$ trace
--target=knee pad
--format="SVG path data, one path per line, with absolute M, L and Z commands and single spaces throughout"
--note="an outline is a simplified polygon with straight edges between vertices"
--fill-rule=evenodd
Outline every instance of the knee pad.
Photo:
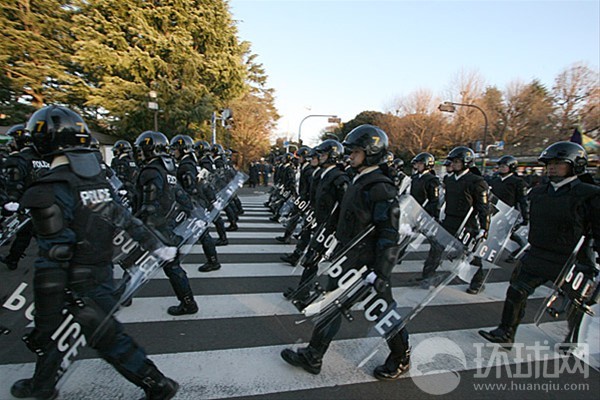
M 84 307 L 70 306 L 68 310 L 72 313 L 76 320 L 81 326 L 84 334 L 91 347 L 95 349 L 105 348 L 113 344 L 116 340 L 118 331 L 117 322 L 111 317 L 107 318 L 107 314 L 97 305 L 92 298 L 83 297 Z
M 527 297 L 531 294 L 527 289 L 525 284 L 511 283 L 507 290 L 507 299 L 514 303 L 518 303 L 526 301 Z
M 36 317 L 43 318 L 53 317 L 62 320 L 61 311 L 65 303 L 65 290 L 68 279 L 68 275 L 66 270 L 62 268 L 43 268 L 36 269 L 34 277 L 34 293 L 36 301 Z

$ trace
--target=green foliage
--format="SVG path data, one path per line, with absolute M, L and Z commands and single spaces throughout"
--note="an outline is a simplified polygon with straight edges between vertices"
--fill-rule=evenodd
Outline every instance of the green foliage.
M 153 111 L 146 111 L 149 91 L 155 91 L 160 109 L 158 116 L 159 130 L 170 136 L 180 133 L 195 135 L 201 128 L 202 121 L 209 120 L 211 112 L 247 91 L 244 81 L 246 73 L 242 60 L 242 47 L 237 40 L 237 31 L 224 1 L 180 0 L 176 1 L 106 0 L 80 0 L 81 11 L 74 17 L 75 51 L 74 58 L 88 77 L 96 83 L 85 106 L 105 109 L 115 119 L 102 121 L 108 126 L 114 125 L 117 130 L 128 134 L 153 128 Z

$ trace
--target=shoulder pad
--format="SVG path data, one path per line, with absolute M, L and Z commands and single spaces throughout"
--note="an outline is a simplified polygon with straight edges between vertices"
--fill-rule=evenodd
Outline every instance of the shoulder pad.
M 98 160 L 98 156 L 93 152 L 64 152 L 65 155 L 69 161 L 70 167 L 73 173 L 83 178 L 88 178 L 96 176 L 102 172 L 102 169 Z
M 25 208 L 45 208 L 50 206 L 55 203 L 55 199 L 54 192 L 52 186 L 48 183 L 35 183 L 28 189 L 26 191 L 20 200 L 21 206 Z
M 345 173 L 341 171 L 337 170 L 339 171 L 339 174 L 335 177 L 333 182 L 336 187 L 343 186 L 341 185 L 347 184 L 351 181 L 350 180 L 349 176 Z
M 171 173 L 175 173 L 176 171 L 176 167 L 174 161 L 171 157 L 165 156 L 161 156 L 160 159 L 161 160 L 163 165 L 167 171 L 167 172 Z

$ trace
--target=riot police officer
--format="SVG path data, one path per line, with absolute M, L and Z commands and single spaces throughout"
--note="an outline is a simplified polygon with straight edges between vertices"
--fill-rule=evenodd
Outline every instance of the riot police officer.
M 505 155 L 498 160 L 498 174 L 490 180 L 490 184 L 491 192 L 503 202 L 509 206 L 518 209 L 521 213 L 522 220 L 520 225 L 527 226 L 529 219 L 529 209 L 527 197 L 527 186 L 524 180 L 517 175 L 518 160 L 514 157 L 510 155 Z M 505 260 L 508 262 L 515 262 L 514 257 L 527 243 L 518 236 L 512 233 L 511 239 L 517 242 L 520 246 Z
M 296 153 L 296 157 L 298 157 L 300 165 L 300 175 L 298 187 L 298 202 L 309 202 L 310 193 L 309 195 L 310 181 L 314 168 L 311 164 L 308 155 L 311 150 L 308 146 L 302 146 Z M 295 208 L 294 213 L 290 218 L 288 222 L 283 236 L 276 237 L 275 239 L 282 243 L 289 244 L 291 241 L 291 237 L 297 224 L 300 219 L 301 213 L 299 209 Z
M 177 178 L 184 190 L 202 207 L 208 211 L 212 210 L 214 201 L 216 197 L 213 191 L 209 188 L 207 184 L 198 180 L 198 168 L 193 150 L 193 139 L 187 135 L 176 135 L 171 139 L 170 148 L 175 158 L 178 162 L 177 174 Z M 201 272 L 207 272 L 220 269 L 221 265 L 219 263 L 214 241 L 207 230 L 199 239 L 202 245 L 204 253 L 208 261 L 197 269 Z
M 439 220 L 439 190 L 440 184 L 439 180 L 435 174 L 434 168 L 435 164 L 435 158 L 431 153 L 423 152 L 416 155 L 411 161 L 413 167 L 415 172 L 411 179 L 411 184 L 410 193 L 416 200 L 432 217 Z
M 217 191 L 211 182 L 209 177 L 215 172 L 215 167 L 212 159 L 210 156 L 211 152 L 209 143 L 202 140 L 194 142 L 193 149 L 198 161 L 198 166 L 206 172 L 200 174 L 204 177 L 202 178 L 212 191 Z M 229 243 L 226 232 L 225 224 L 221 215 L 219 214 L 213 222 L 216 228 L 219 238 L 215 243 L 216 246 L 224 246 Z
M 144 164 L 141 169 L 137 181 L 137 190 L 140 195 L 140 200 L 137 208 L 139 218 L 160 233 L 164 242 L 175 247 L 181 239 L 172 232 L 176 224 L 175 218 L 181 209 L 185 212 L 193 211 L 193 204 L 188 194 L 182 189 L 177 180 L 174 160 L 168 154 L 168 140 L 162 132 L 146 131 L 139 135 L 135 142 L 135 146 L 141 159 Z M 181 266 L 178 257 L 163 268 L 180 302 L 179 306 L 172 306 L 168 308 L 167 312 L 172 315 L 196 314 L 198 310 L 186 272 Z
M 517 328 L 524 315 L 527 298 L 533 294 L 536 288 L 549 281 L 555 281 L 570 257 L 581 237 L 585 236 L 585 242 L 577 254 L 577 269 L 592 280 L 597 273 L 589 244 L 592 239 L 595 253 L 600 255 L 600 188 L 594 185 L 581 182 L 577 175 L 584 173 L 588 158 L 584 147 L 572 142 L 558 142 L 549 146 L 541 154 L 538 160 L 545 164 L 549 182 L 537 185 L 530 192 L 530 226 L 528 240 L 531 246 L 521 259 L 512 274 L 506 297 L 499 327 L 491 331 L 479 331 L 480 335 L 491 342 L 498 343 L 507 349 L 512 348 Z
M 399 224 L 399 207 L 396 195 L 397 191 L 390 178 L 384 174 L 379 165 L 383 160 L 388 148 L 388 138 L 385 132 L 373 125 L 361 125 L 350 132 L 346 137 L 343 144 L 351 154 L 352 166 L 357 169 L 358 174 L 347 189 L 342 201 L 339 219 L 336 230 L 336 237 L 342 247 L 373 223 L 375 230 L 352 250 L 353 254 L 349 258 L 356 257 L 356 265 L 367 265 L 372 272 L 369 276 L 375 277 L 374 282 L 382 297 L 390 303 L 393 301 L 390 283 L 391 273 L 398 255 Z M 309 345 L 296 351 L 289 349 L 282 350 L 281 357 L 291 365 L 300 367 L 312 374 L 318 374 L 321 369 L 323 357 L 331 342 L 341 326 L 341 314 L 337 313 L 317 324 L 313 332 Z M 374 375 L 377 379 L 390 380 L 399 378 L 409 367 L 408 331 L 404 328 L 388 339 L 388 345 L 391 351 L 384 364 L 375 368 Z M 330 289 L 335 288 L 335 282 L 330 281 Z
M 24 125 L 15 125 L 8 130 L 7 135 L 12 137 L 17 151 L 10 153 L 3 165 L 2 171 L 5 178 L 4 187 L 7 198 L 7 202 L 3 204 L 3 209 L 9 212 L 16 212 L 19 208 L 19 203 L 20 199 L 27 189 L 42 175 L 46 172 L 50 165 L 37 152 L 32 146 L 31 135 L 26 129 Z M 30 220 L 18 231 L 11 245 L 8 255 L 0 257 L 0 262 L 5 263 L 10 270 L 17 269 L 19 261 L 23 256 L 30 243 L 33 236 L 33 226 Z
M 445 181 L 445 215 L 442 225 L 450 234 L 456 235 L 464 222 L 464 228 L 473 238 L 480 239 L 487 237 L 490 221 L 488 195 L 488 185 L 482 177 L 470 171 L 470 167 L 474 164 L 474 150 L 464 146 L 458 146 L 451 150 L 446 158 L 452 162 L 452 174 Z M 441 253 L 440 249 L 432 245 L 423 269 L 421 287 L 427 287 L 439 284 L 441 276 L 434 274 L 441 260 Z M 475 256 L 471 264 L 479 268 L 466 291 L 470 294 L 478 294 L 482 288 L 484 276 L 481 258 Z M 469 215 L 471 207 L 474 211 Z
M 12 385 L 11 394 L 18 398 L 54 399 L 58 394 L 55 388 L 58 370 L 63 356 L 52 336 L 63 322 L 65 306 L 81 326 L 88 342 L 109 363 L 127 379 L 144 390 L 148 399 L 171 399 L 177 391 L 178 383 L 165 377 L 147 357 L 145 351 L 124 333 L 123 326 L 109 314 L 116 306 L 112 277 L 112 240 L 117 222 L 108 218 L 117 217 L 122 227 L 134 233 L 142 223 L 114 202 L 114 193 L 102 173 L 96 158 L 89 148 L 90 134 L 85 123 L 79 115 L 65 107 L 49 106 L 36 111 L 29 120 L 26 130 L 31 133 L 34 146 L 41 155 L 52 158 L 50 171 L 34 183 L 23 195 L 22 205 L 30 210 L 40 251 L 34 266 L 35 329 L 25 337 L 28 347 L 38 354 L 33 378 L 19 380 Z M 175 253 L 174 249 L 165 259 L 171 259 Z M 161 244 L 150 235 L 149 240 Z
M 135 161 L 133 153 L 133 148 L 129 142 L 125 140 L 119 140 L 114 143 L 112 150 L 113 154 L 113 158 L 111 162 L 111 167 L 114 171 L 116 175 L 123 184 L 123 189 L 129 205 L 133 205 L 137 204 L 137 194 L 135 191 L 135 185 L 139 169 Z
M 327 237 L 334 233 L 339 219 L 339 211 L 342 200 L 350 181 L 349 177 L 339 168 L 338 164 L 342 159 L 345 150 L 341 143 L 333 139 L 327 139 L 314 149 L 319 160 L 319 165 L 322 170 L 316 188 L 315 196 L 314 213 L 317 229 L 315 233 L 322 230 L 323 234 L 318 236 Z M 311 247 L 307 253 L 304 269 L 299 284 L 300 290 L 297 296 L 296 305 L 302 309 L 304 298 L 310 293 L 305 285 L 317 272 L 318 268 L 317 264 L 324 250 L 324 243 L 319 243 L 313 235 L 313 239 L 310 243 Z M 292 253 L 292 257 L 300 257 L 297 253 Z

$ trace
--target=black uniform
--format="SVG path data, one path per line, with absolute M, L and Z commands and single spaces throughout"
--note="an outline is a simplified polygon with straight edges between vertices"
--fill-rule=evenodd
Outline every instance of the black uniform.
M 212 203 L 209 199 L 206 193 L 208 189 L 198 181 L 197 177 L 198 173 L 197 166 L 193 154 L 189 153 L 183 156 L 179 162 L 177 173 L 177 178 L 183 188 L 193 199 L 197 201 L 200 206 L 209 211 L 213 208 Z M 207 230 L 199 239 L 202 245 L 204 253 L 208 262 L 199 268 L 199 271 L 206 272 L 219 269 L 222 266 L 219 264 L 214 241 Z M 214 192 L 213 199 L 214 201 Z
M 191 199 L 178 183 L 176 175 L 176 169 L 173 159 L 166 155 L 162 155 L 153 159 L 141 169 L 137 183 L 137 190 L 140 194 L 140 203 L 138 207 L 138 214 L 143 221 L 157 230 L 162 236 L 163 242 L 175 246 L 179 244 L 180 239 L 172 232 L 176 224 L 175 218 L 179 209 L 190 211 L 194 208 Z M 194 299 L 187 275 L 180 265 L 179 259 L 176 259 L 163 268 L 181 304 L 176 307 L 170 307 L 168 312 L 173 315 L 178 315 L 197 312 L 197 305 Z
M 63 354 L 59 353 L 56 344 L 52 345 L 52 336 L 64 319 L 63 308 L 68 309 L 82 327 L 89 344 L 98 351 L 102 358 L 112 365 L 128 380 L 146 390 L 149 398 L 164 398 L 157 393 L 176 391 L 176 384 L 164 376 L 147 357 L 145 351 L 124 333 L 123 326 L 113 317 L 106 318 L 116 305 L 112 275 L 112 242 L 116 225 L 127 230 L 137 240 L 144 239 L 138 235 L 140 222 L 132 218 L 127 210 L 114 204 L 115 194 L 103 175 L 94 155 L 88 152 L 77 156 L 79 161 L 70 160 L 67 164 L 63 161 L 32 185 L 23 196 L 22 205 L 30 209 L 40 251 L 34 266 L 35 328 L 27 337 L 27 346 L 38 354 L 35 373 L 32 379 L 20 380 L 13 385 L 12 394 L 19 397 L 54 398 L 56 378 Z M 151 244 L 158 246 L 159 242 L 150 235 Z M 106 322 L 103 329 L 97 331 L 100 322 Z
M 519 210 L 521 214 L 522 220 L 521 225 L 527 225 L 529 222 L 529 206 L 527 198 L 527 185 L 523 179 L 513 173 L 510 173 L 504 177 L 498 175 L 492 178 L 490 182 L 491 192 L 506 204 Z M 511 239 L 519 244 L 519 247 L 511 255 L 507 261 L 512 261 L 512 259 L 527 243 L 522 240 L 518 235 L 511 235 Z
M 345 193 L 350 182 L 349 178 L 341 169 L 336 166 L 333 166 L 323 169 L 318 182 L 315 194 L 314 214 L 317 226 L 315 231 L 311 243 L 311 248 L 307 254 L 303 272 L 298 288 L 302 288 L 311 278 L 315 276 L 318 270 L 318 262 L 324 250 L 324 243 L 319 243 L 315 240 L 314 235 L 320 231 L 320 227 L 324 227 L 324 232 L 322 236 L 326 238 L 330 235 L 334 233 L 339 220 L 340 209 Z M 309 288 L 305 286 L 297 296 L 300 300 L 309 294 Z M 298 306 L 302 307 L 302 303 Z
M 551 183 L 539 184 L 530 191 L 530 227 L 528 240 L 531 246 L 521 259 L 513 273 L 507 293 L 499 328 L 490 332 L 480 331 L 481 335 L 494 342 L 512 344 L 518 326 L 524 314 L 527 298 L 541 285 L 548 281 L 555 281 L 581 237 L 585 236 L 586 240 L 577 255 L 577 268 L 589 278 L 593 278 L 596 273 L 589 241 L 593 239 L 595 251 L 600 255 L 600 188 L 594 185 L 586 184 L 577 178 L 557 188 Z
M 429 215 L 435 218 L 436 220 L 439 219 L 439 189 L 440 183 L 438 178 L 435 174 L 428 170 L 426 170 L 421 174 L 414 174 L 411 179 L 411 184 L 410 193 L 420 205 L 422 205 Z
M 3 164 L 3 174 L 5 178 L 5 190 L 7 202 L 19 202 L 26 190 L 41 176 L 47 171 L 50 165 L 45 161 L 30 147 L 25 147 L 18 152 L 11 153 Z M 6 264 L 8 268 L 13 270 L 17 268 L 19 260 L 23 257 L 25 252 L 29 245 L 33 236 L 33 226 L 30 220 L 17 233 L 11 245 L 8 255 L 1 257 L 0 261 Z
M 372 223 L 375 227 L 374 231 L 369 235 L 348 254 L 348 258 L 355 260 L 354 266 L 365 265 L 376 273 L 379 278 L 388 283 L 382 290 L 381 296 L 390 304 L 394 301 L 389 283 L 399 249 L 397 244 L 399 237 L 398 225 L 399 207 L 396 195 L 397 191 L 391 180 L 378 168 L 366 170 L 359 174 L 347 189 L 341 205 L 339 219 L 336 230 L 336 237 L 342 247 L 363 231 Z M 291 358 L 296 359 L 299 355 L 317 374 L 321 367 L 323 357 L 334 337 L 340 329 L 342 317 L 340 313 L 336 313 L 317 324 L 314 330 L 308 348 L 298 350 L 297 354 L 288 349 L 282 352 L 282 357 L 287 360 Z M 407 330 L 404 328 L 387 341 L 391 352 L 385 364 L 408 364 L 409 351 Z M 328 288 L 330 291 L 336 287 L 336 282 L 332 279 Z
M 299 196 L 298 201 L 310 202 L 310 181 L 312 178 L 312 174 L 314 171 L 314 167 L 310 165 L 310 161 L 306 161 L 301 167 L 298 188 L 298 192 Z M 301 217 L 301 211 L 296 207 L 286 226 L 286 229 L 283 236 L 275 238 L 279 241 L 285 243 L 290 243 L 290 239 Z
M 443 228 L 451 234 L 456 235 L 472 206 L 473 211 L 465 223 L 464 228 L 472 237 L 476 237 L 480 230 L 488 231 L 490 220 L 489 216 L 488 185 L 482 177 L 473 173 L 469 170 L 448 175 L 445 181 L 445 216 L 442 222 Z M 441 260 L 441 249 L 432 245 L 423 270 L 423 278 L 428 279 L 432 277 Z M 478 291 L 484 277 L 480 258 L 475 257 L 471 263 L 479 268 L 471 283 L 470 290 Z

